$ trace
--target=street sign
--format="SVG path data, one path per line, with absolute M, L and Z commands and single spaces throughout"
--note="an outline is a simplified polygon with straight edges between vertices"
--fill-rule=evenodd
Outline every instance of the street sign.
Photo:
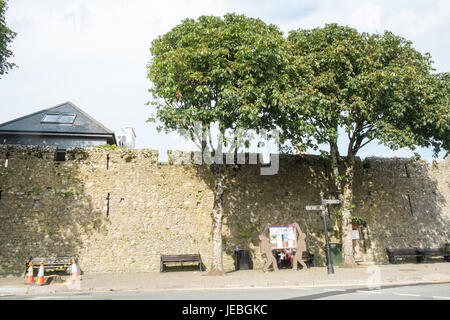
M 313 206 L 306 206 L 306 210 L 322 210 L 325 208 L 321 205 L 317 205 Z
M 340 202 L 340 200 L 336 200 L 332 199 L 334 200 L 325 200 L 325 203 L 328 204 L 339 204 Z

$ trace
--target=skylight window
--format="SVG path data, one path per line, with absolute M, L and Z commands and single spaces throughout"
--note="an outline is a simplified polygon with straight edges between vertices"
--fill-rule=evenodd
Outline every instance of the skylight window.
M 46 114 L 42 120 L 41 122 L 50 122 L 52 123 L 57 122 L 58 118 L 59 118 L 59 114 Z
M 43 123 L 49 123 L 68 124 L 72 124 L 74 121 L 76 117 L 76 115 L 72 114 L 46 114 L 41 121 Z
M 58 121 L 60 123 L 73 123 L 75 118 L 75 115 L 61 115 Z

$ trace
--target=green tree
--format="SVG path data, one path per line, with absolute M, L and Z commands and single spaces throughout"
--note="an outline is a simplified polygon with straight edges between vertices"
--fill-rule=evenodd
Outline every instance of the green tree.
M 322 28 L 291 31 L 288 37 L 295 60 L 291 88 L 295 92 L 297 99 L 285 112 L 278 114 L 278 123 L 283 131 L 282 139 L 303 150 L 309 147 L 329 155 L 332 163 L 334 182 L 341 199 L 343 255 L 344 266 L 354 266 L 351 230 L 351 213 L 353 194 L 352 187 L 356 156 L 359 150 L 372 141 L 377 140 L 394 150 L 402 147 L 433 146 L 437 153 L 441 148 L 449 149 L 449 74 L 432 74 L 432 60 L 428 53 L 423 55 L 412 48 L 412 43 L 387 31 L 383 34 L 360 33 L 349 27 L 330 24 Z M 345 157 L 341 157 L 338 148 L 338 140 L 339 130 L 344 130 L 349 138 Z
M 8 48 L 9 43 L 16 37 L 16 33 L 9 29 L 6 24 L 5 17 L 5 13 L 7 9 L 7 2 L 4 0 L 0 0 L 0 77 L 8 72 L 12 68 L 16 65 L 15 64 L 7 61 L 13 54 Z
M 148 78 L 154 83 L 150 90 L 154 98 L 152 105 L 156 106 L 156 116 L 162 124 L 159 130 L 184 130 L 202 151 L 209 150 L 215 156 L 220 154 L 223 141 L 214 146 L 212 141 L 196 131 L 196 123 L 201 122 L 203 131 L 209 131 L 213 125 L 217 126 L 222 138 L 229 132 L 242 129 L 260 129 L 271 125 L 270 116 L 272 110 L 278 110 L 287 99 L 284 85 L 289 79 L 284 71 L 290 66 L 286 40 L 276 26 L 266 24 L 260 20 L 234 14 L 226 14 L 223 18 L 212 16 L 201 16 L 197 20 L 187 19 L 167 33 L 153 41 L 150 49 L 152 58 L 148 65 Z M 216 163 L 209 166 L 214 185 L 214 202 L 212 210 L 213 228 L 212 232 L 213 252 L 212 268 L 210 274 L 223 274 L 222 253 L 222 239 L 223 195 L 225 187 L 225 166 Z

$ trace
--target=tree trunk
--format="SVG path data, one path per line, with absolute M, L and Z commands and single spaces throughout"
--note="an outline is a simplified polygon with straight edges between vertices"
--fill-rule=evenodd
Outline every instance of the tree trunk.
M 224 186 L 225 174 L 221 165 L 213 165 L 212 169 L 214 177 L 214 202 L 212 212 L 212 238 L 213 250 L 212 265 L 211 269 L 208 273 L 208 275 L 225 275 L 223 264 L 222 232 L 223 208 L 223 200 Z
M 341 190 L 341 184 L 339 176 L 338 160 L 339 154 L 337 146 L 334 142 L 333 144 L 330 144 L 330 149 L 331 163 L 333 174 L 333 175 L 335 186 L 340 198 L 342 197 Z
M 335 186 L 339 195 L 339 199 L 341 202 L 341 213 L 342 215 L 340 220 L 342 231 L 342 254 L 343 260 L 342 267 L 355 267 L 356 265 L 353 254 L 352 226 L 351 221 L 351 212 L 349 208 L 352 203 L 353 197 L 353 191 L 352 186 L 353 180 L 355 159 L 353 155 L 348 155 L 348 162 L 346 165 L 346 171 L 343 179 L 340 177 L 338 163 L 339 154 L 337 146 L 335 143 L 330 143 L 330 152 L 333 175 Z
M 341 180 L 339 172 L 339 164 L 338 160 L 339 156 L 338 148 L 336 144 L 336 143 L 331 144 L 330 142 L 330 152 L 331 160 L 332 172 L 332 176 L 334 180 L 334 183 L 339 200 L 343 201 L 342 200 L 342 195 Z M 338 213 L 335 223 L 335 227 L 337 227 L 342 233 L 342 218 Z
M 354 156 L 350 154 L 348 157 L 348 163 L 346 164 L 345 181 L 344 179 L 343 193 L 341 201 L 342 223 L 342 248 L 343 260 L 342 267 L 356 267 L 356 263 L 354 258 L 353 249 L 352 228 L 351 217 L 352 213 L 350 207 L 353 202 L 353 181 L 355 164 L 355 160 Z

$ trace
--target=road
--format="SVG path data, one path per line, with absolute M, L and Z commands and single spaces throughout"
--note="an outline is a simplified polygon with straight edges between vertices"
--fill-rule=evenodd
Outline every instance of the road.
M 176 290 L 150 290 L 87 292 L 62 293 L 7 296 L 0 297 L 0 301 L 3 300 L 230 300 L 234 301 L 253 300 L 450 300 L 450 283 L 439 283 L 437 284 L 395 285 L 372 289 L 365 287 L 335 287 L 313 288 L 297 288 L 293 287 L 277 288 L 208 289 Z

